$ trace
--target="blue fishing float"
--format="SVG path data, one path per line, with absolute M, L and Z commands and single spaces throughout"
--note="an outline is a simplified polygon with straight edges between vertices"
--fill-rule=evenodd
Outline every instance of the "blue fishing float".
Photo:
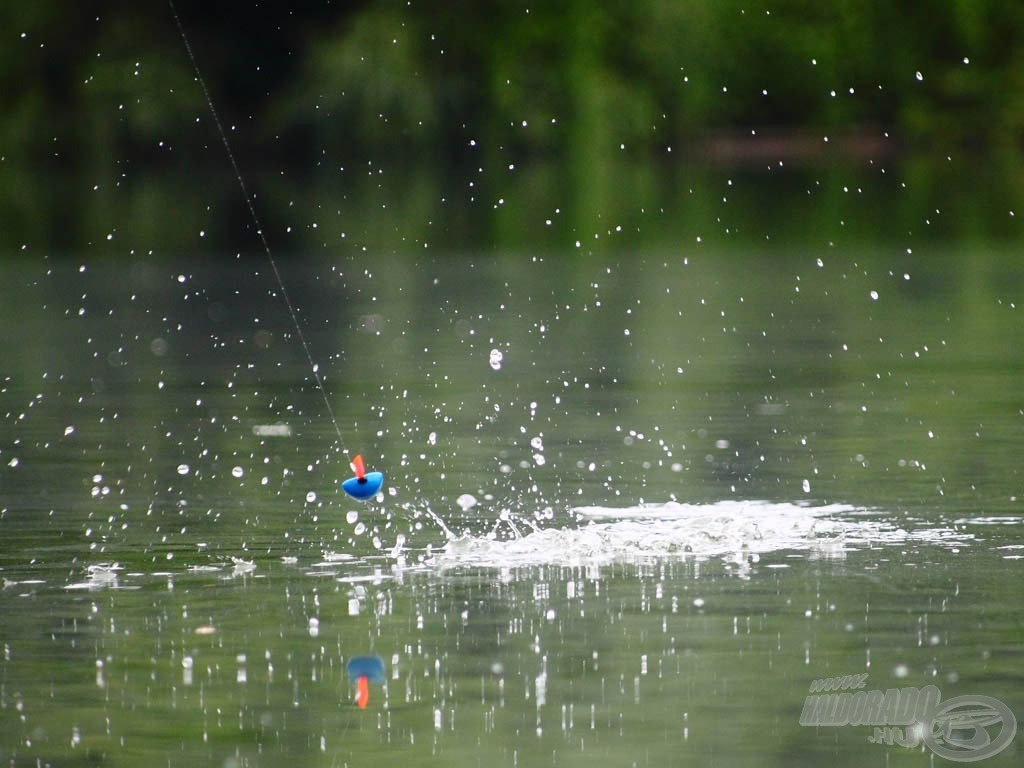
M 361 500 L 372 498 L 380 491 L 384 481 L 384 474 L 378 471 L 366 472 L 364 461 L 361 455 L 355 455 L 350 464 L 355 476 L 346 480 L 342 484 L 342 488 L 349 496 Z
M 357 695 L 355 701 L 359 708 L 366 708 L 369 701 L 369 684 L 383 685 L 386 681 L 385 669 L 383 660 L 377 656 L 357 656 L 350 659 L 345 667 L 350 680 L 355 680 L 357 688 Z

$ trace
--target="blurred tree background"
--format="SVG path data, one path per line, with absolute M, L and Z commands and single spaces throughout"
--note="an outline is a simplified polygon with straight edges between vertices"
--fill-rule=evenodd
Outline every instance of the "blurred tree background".
M 702 0 L 506 2 L 230 2 L 181 0 L 175 4 L 238 159 L 256 191 L 295 201 L 295 193 L 357 195 L 355 177 L 430 166 L 431 205 L 502 198 L 496 177 L 473 179 L 495 168 L 537 171 L 521 184 L 549 189 L 538 209 L 557 209 L 567 194 L 589 218 L 613 205 L 603 197 L 637 186 L 622 175 L 670 164 L 770 167 L 941 155 L 999 157 L 1002 167 L 1013 166 L 1024 144 L 1024 4 L 998 0 L 941 0 L 931 3 Z M 149 236 L 166 236 L 160 222 L 203 177 L 206 210 L 237 191 L 168 4 L 42 1 L 4 4 L 0 75 L 5 107 L 0 115 L 0 220 L 8 248 L 28 240 L 66 246 L 101 239 L 113 212 L 131 204 L 134 226 L 150 226 Z M 417 183 L 398 179 L 357 192 L 370 211 Z M 217 215 L 226 233 L 246 217 L 237 200 Z M 103 191 L 132 188 L 131 201 Z M 409 213 L 437 224 L 427 210 Z

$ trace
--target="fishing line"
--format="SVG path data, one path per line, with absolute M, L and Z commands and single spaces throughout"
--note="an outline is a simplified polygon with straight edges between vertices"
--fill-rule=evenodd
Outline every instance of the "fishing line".
M 280 271 L 258 217 L 253 199 L 248 190 L 211 96 L 201 72 L 198 62 L 176 8 L 173 0 L 168 0 L 168 4 L 194 72 L 229 160 L 263 249 L 268 260 L 318 388 L 333 425 L 341 452 L 348 454 L 340 427 L 309 345 L 300 325 L 295 307 L 288 293 Z

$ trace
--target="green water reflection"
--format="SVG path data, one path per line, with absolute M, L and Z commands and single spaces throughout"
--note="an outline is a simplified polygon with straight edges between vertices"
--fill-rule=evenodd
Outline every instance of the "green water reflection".
M 417 253 L 538 252 L 563 260 L 651 247 L 689 250 L 698 242 L 711 249 L 794 245 L 849 256 L 849 249 L 887 243 L 892 259 L 932 260 L 928 249 L 942 244 L 1017 241 L 1024 189 L 1016 154 L 954 155 L 879 153 L 856 159 L 825 147 L 819 156 L 792 159 L 783 151 L 730 160 L 703 153 L 696 159 L 622 151 L 583 162 L 473 150 L 460 162 L 382 158 L 367 164 L 305 168 L 246 166 L 246 181 L 271 246 L 279 255 L 298 254 L 326 259 Z M 249 212 L 218 144 L 197 148 L 188 163 L 159 170 L 67 174 L 14 165 L 0 182 L 0 246 L 15 251 L 24 248 L 39 255 L 86 248 L 93 257 L 177 259 L 184 253 L 260 255 Z
M 887 222 L 890 238 L 845 235 L 860 210 L 855 192 L 833 193 L 836 207 L 800 238 L 765 236 L 800 229 L 800 214 L 737 217 L 749 238 L 690 214 L 663 229 L 652 208 L 575 246 L 581 224 L 552 224 L 550 240 L 507 254 L 479 247 L 440 254 L 434 234 L 359 235 L 359 247 L 334 253 L 329 219 L 299 236 L 305 252 L 282 259 L 284 277 L 347 447 L 387 473 L 389 491 L 381 504 L 355 505 L 337 492 L 347 465 L 276 284 L 262 260 L 218 259 L 182 238 L 162 252 L 141 223 L 64 258 L 30 249 L 0 266 L 0 408 L 4 426 L 0 441 L 0 753 L 10 764 L 357 765 L 384 760 L 426 765 L 725 764 L 933 764 L 931 751 L 870 743 L 868 727 L 803 727 L 798 723 L 811 680 L 867 672 L 869 689 L 937 685 L 945 696 L 991 696 L 1021 716 L 1021 476 L 1015 451 L 1022 437 L 1021 252 L 1007 232 L 972 238 L 969 215 L 936 227 L 959 237 L 918 236 L 918 224 Z M 869 518 L 910 533 L 823 554 L 782 549 L 755 557 L 680 557 L 588 568 L 439 566 L 433 555 L 446 541 L 438 517 L 457 533 L 511 535 L 535 525 L 575 529 L 575 506 L 670 501 L 710 504 L 730 499 L 850 505 L 850 526 Z M 344 661 L 366 651 L 383 656 L 391 678 L 363 712 L 351 705 Z M 520 214 L 495 213 L 485 232 L 517 227 Z M 128 259 L 111 257 L 133 237 L 152 246 Z M 989 762 L 1011 765 L 1019 758 L 1019 738 Z M 922 527 L 957 532 L 956 538 L 910 536 Z M 664 235 L 641 243 L 648 220 Z
M 52 762 L 250 765 L 332 765 L 396 759 L 419 765 L 497 763 L 706 764 L 710 759 L 736 765 L 817 764 L 826 759 L 853 765 L 877 759 L 929 765 L 928 753 L 869 743 L 870 727 L 801 727 L 798 719 L 812 679 L 866 671 L 870 690 L 936 684 L 947 699 L 965 693 L 995 696 L 1019 713 L 1019 601 L 1004 600 L 969 575 L 1005 572 L 1008 564 L 986 548 L 965 553 L 913 548 L 899 553 L 861 552 L 840 561 L 808 561 L 780 555 L 741 580 L 713 563 L 676 562 L 595 570 L 539 568 L 507 572 L 469 571 L 440 575 L 348 564 L 320 566 L 306 556 L 293 566 L 260 557 L 253 572 L 167 573 L 120 571 L 115 580 L 80 591 L 24 584 L 4 589 L 5 615 L 36 617 L 8 625 L 5 635 L 3 730 L 5 755 L 15 763 Z M 374 690 L 367 710 L 355 709 L 344 673 L 344 659 L 370 648 L 383 655 L 390 669 L 386 690 Z M 993 761 L 1011 765 L 1013 749 Z

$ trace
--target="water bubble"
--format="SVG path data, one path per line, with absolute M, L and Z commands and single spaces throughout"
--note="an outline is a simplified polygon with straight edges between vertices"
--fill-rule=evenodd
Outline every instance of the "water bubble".
M 307 503 L 312 503 L 316 501 L 317 497 L 316 493 L 314 491 L 310 491 L 306 494 L 305 499 Z
M 244 474 L 244 469 L 240 466 L 234 466 L 231 472 L 234 478 L 241 478 Z
M 489 354 L 489 365 L 494 370 L 498 370 L 502 367 L 504 354 L 498 349 L 492 349 Z
M 359 514 L 357 511 L 349 511 L 346 515 L 346 522 L 349 524 L 353 524 L 357 522 Z
M 358 536 L 362 535 L 366 530 L 366 526 L 361 522 L 357 523 L 354 529 L 354 534 Z
M 471 494 L 465 493 L 456 498 L 456 503 L 463 511 L 467 511 L 472 508 L 477 504 L 477 499 Z
M 188 464 L 183 464 L 178 465 L 176 470 L 178 474 L 183 476 L 189 474 L 190 468 Z
M 878 291 L 874 290 L 869 291 L 869 296 L 872 301 L 877 301 L 879 297 Z
M 75 431 L 75 427 L 72 425 L 70 425 L 65 428 L 64 432 L 64 436 L 66 437 L 72 435 Z
M 802 483 L 802 488 L 804 493 L 809 493 L 810 491 L 810 485 L 809 480 L 805 478 Z

